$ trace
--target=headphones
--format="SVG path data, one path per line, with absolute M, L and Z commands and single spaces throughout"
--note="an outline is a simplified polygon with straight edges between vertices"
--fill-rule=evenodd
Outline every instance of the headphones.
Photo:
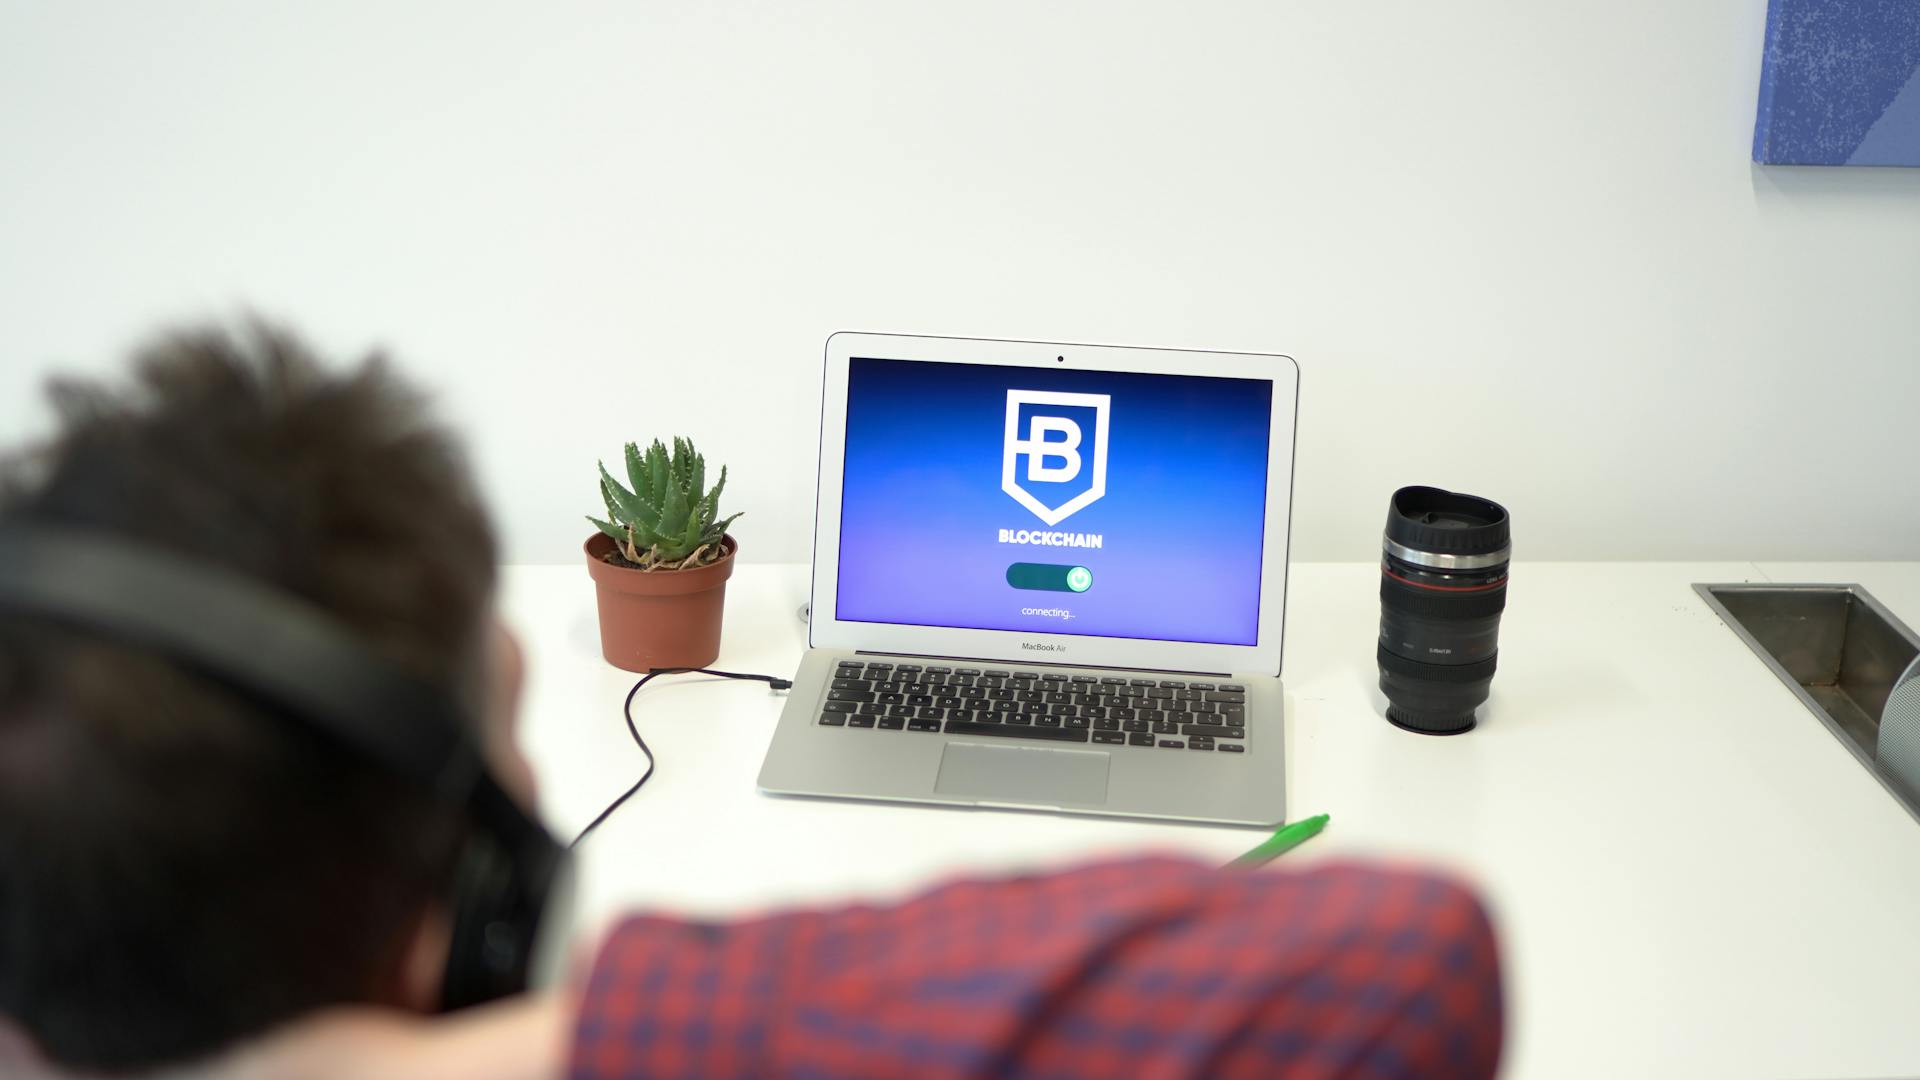
M 455 861 L 452 935 L 442 989 L 442 1008 L 452 1010 L 526 990 L 549 899 L 566 886 L 567 851 L 508 795 L 486 769 L 478 743 L 478 726 L 447 692 L 398 669 L 369 650 L 346 627 L 302 599 L 204 563 L 111 539 L 93 531 L 0 518 L 0 611 L 41 617 L 146 651 L 256 698 L 464 811 L 469 826 Z

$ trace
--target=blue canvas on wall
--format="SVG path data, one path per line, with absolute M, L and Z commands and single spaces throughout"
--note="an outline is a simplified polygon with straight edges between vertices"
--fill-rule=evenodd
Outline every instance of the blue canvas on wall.
M 1920 166 L 1920 0 L 1770 0 L 1753 153 L 1754 161 L 1765 164 Z

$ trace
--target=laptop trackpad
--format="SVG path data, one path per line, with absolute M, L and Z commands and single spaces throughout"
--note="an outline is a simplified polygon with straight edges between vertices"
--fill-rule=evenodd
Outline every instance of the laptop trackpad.
M 990 746 L 950 742 L 944 750 L 935 787 L 936 793 L 990 800 L 1058 805 L 1080 804 L 1105 805 L 1110 754 L 1103 752 L 1032 747 Z

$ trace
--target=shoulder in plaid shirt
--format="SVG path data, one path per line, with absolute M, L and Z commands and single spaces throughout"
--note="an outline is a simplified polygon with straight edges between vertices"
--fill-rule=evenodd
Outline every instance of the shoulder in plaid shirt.
M 1486 916 L 1470 892 L 1436 877 L 1343 864 L 1298 873 L 1222 870 L 1170 859 L 1138 859 L 1043 876 L 951 884 L 897 906 L 791 913 L 714 926 L 641 916 L 622 923 L 604 944 L 584 996 L 572 1050 L 572 1077 L 710 1078 L 1013 1077 L 1059 1080 L 1124 1077 L 1484 1077 L 1494 1073 L 1502 1037 L 1502 1000 L 1495 944 Z

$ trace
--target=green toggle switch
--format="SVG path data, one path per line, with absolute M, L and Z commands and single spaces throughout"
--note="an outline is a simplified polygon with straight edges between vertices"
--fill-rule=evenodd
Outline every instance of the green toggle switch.
M 1018 589 L 1042 591 L 1085 592 L 1092 586 L 1092 573 L 1084 566 L 1016 562 L 1007 567 L 1006 578 L 1009 585 Z

